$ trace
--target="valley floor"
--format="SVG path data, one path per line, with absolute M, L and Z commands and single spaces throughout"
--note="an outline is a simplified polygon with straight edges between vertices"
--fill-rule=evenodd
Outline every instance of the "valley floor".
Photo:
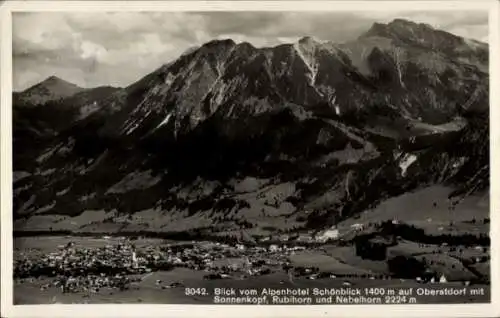
M 168 238 L 164 236 L 149 238 L 143 233 L 132 234 L 116 233 L 97 227 L 83 235 L 77 231 L 56 235 L 47 230 L 42 235 L 28 232 L 39 228 L 22 227 L 25 232 L 14 240 L 14 299 L 16 304 L 57 303 L 213 303 L 213 296 L 185 295 L 186 288 L 205 288 L 210 295 L 215 287 L 249 288 L 360 287 L 403 287 L 414 288 L 439 286 L 482 288 L 485 294 L 448 297 L 420 297 L 417 302 L 438 303 L 489 302 L 490 262 L 489 223 L 489 196 L 485 194 L 471 196 L 453 204 L 448 200 L 449 188 L 433 186 L 388 199 L 372 209 L 336 224 L 339 237 L 321 242 L 317 239 L 327 234 L 309 232 L 272 235 L 250 240 L 224 233 L 213 233 L 212 238 Z M 361 255 L 359 251 L 368 245 L 368 251 L 381 242 L 386 245 L 382 255 Z M 133 249 L 138 253 L 135 266 L 132 254 Z M 411 266 L 416 266 L 415 271 L 401 270 Z M 395 265 L 390 260 L 398 259 L 403 262 Z M 62 285 L 70 286 L 63 294 Z M 441 276 L 447 281 L 439 283 Z M 366 239 L 360 244 L 358 238 Z M 90 222 L 96 225 L 104 223 Z
M 462 290 L 465 281 L 473 280 L 473 275 L 457 261 L 446 247 L 439 247 L 441 254 L 433 254 L 434 246 L 423 247 L 411 242 L 402 241 L 388 253 L 415 255 L 423 255 L 435 260 L 434 266 L 447 272 L 449 283 L 418 282 L 413 278 L 403 279 L 391 277 L 386 262 L 365 260 L 357 256 L 353 247 L 330 244 L 314 247 L 289 246 L 245 247 L 241 245 L 232 246 L 213 242 L 177 242 L 154 239 L 140 239 L 133 241 L 140 263 L 146 255 L 160 255 L 160 250 L 165 251 L 163 255 L 169 254 L 169 261 L 178 264 L 170 269 L 148 270 L 125 274 L 130 283 L 122 290 L 113 286 L 103 286 L 99 288 L 91 288 L 81 279 L 79 288 L 63 293 L 61 286 L 61 277 L 69 275 L 58 273 L 69 263 L 60 261 L 66 254 L 76 253 L 91 263 L 100 258 L 129 267 L 126 263 L 131 254 L 127 250 L 116 246 L 130 243 L 129 239 L 114 237 L 97 238 L 60 236 L 62 237 L 32 237 L 16 238 L 14 244 L 15 268 L 21 268 L 14 280 L 14 304 L 89 303 L 144 303 L 167 304 L 214 304 L 213 288 L 259 289 L 264 288 L 334 288 L 338 287 L 361 288 L 373 287 L 404 288 L 436 288 L 449 287 Z M 485 290 L 483 295 L 445 296 L 422 296 L 417 298 L 418 303 L 444 303 L 489 302 L 490 287 L 487 282 L 471 283 L 471 288 Z M 54 275 L 29 275 L 27 264 L 47 265 L 56 270 Z M 186 288 L 206 289 L 207 295 L 186 295 Z M 470 257 L 484 253 L 471 248 L 461 252 Z M 101 273 L 95 276 L 85 276 L 96 282 L 101 277 L 114 277 L 108 273 Z M 489 262 L 478 264 L 489 276 Z M 84 262 L 75 257 L 78 266 L 85 266 Z M 283 265 L 293 268 L 292 274 Z M 101 255 L 95 251 L 107 251 Z M 73 246 L 67 247 L 70 242 Z

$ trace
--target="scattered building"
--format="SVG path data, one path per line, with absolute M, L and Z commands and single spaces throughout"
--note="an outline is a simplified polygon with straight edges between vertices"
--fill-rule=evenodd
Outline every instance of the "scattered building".
M 351 227 L 353 230 L 357 230 L 358 231 L 363 230 L 364 226 L 365 225 L 358 223 L 354 223 L 356 224 L 351 225 Z
M 439 279 L 439 282 L 442 283 L 447 283 L 447 280 L 445 275 L 443 274 L 442 274 Z
M 274 244 L 273 244 L 269 246 L 269 251 L 272 252 L 277 252 L 279 249 L 278 245 Z
M 325 242 L 329 240 L 334 240 L 338 239 L 340 235 L 339 230 L 335 228 L 331 228 L 331 229 L 326 230 L 316 236 L 316 241 L 323 242 Z
M 236 247 L 238 250 L 243 251 L 245 250 L 245 245 L 239 244 L 237 244 Z

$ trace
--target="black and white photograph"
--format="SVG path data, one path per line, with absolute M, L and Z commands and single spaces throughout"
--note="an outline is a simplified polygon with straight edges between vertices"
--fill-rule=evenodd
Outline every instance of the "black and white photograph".
M 490 68 L 491 16 L 488 8 L 443 10 L 421 7 L 416 10 L 408 0 L 406 9 L 369 10 L 289 10 L 253 10 L 123 11 L 12 11 L 12 82 L 8 94 L 11 128 L 12 179 L 1 187 L 11 187 L 11 204 L 8 212 L 12 221 L 12 305 L 90 304 L 247 305 L 239 311 L 252 310 L 251 306 L 298 305 L 353 305 L 492 304 L 492 258 L 490 172 Z

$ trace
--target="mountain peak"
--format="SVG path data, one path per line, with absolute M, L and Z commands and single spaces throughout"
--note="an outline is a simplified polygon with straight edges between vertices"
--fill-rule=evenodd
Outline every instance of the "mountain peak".
M 301 38 L 296 42 L 296 44 L 297 46 L 304 50 L 308 51 L 317 49 L 321 44 L 321 42 L 311 36 L 305 36 Z
M 44 80 L 47 81 L 61 80 L 63 80 L 58 77 L 54 75 L 52 75 L 48 77 Z
M 360 36 L 360 38 L 381 37 L 389 39 L 396 43 L 401 44 L 413 45 L 430 48 L 434 50 L 447 51 L 455 51 L 459 47 L 463 46 L 465 42 L 463 38 L 442 30 L 436 29 L 430 25 L 425 23 L 419 23 L 404 19 L 398 18 L 386 24 L 380 23 L 374 23 L 370 29 L 367 32 Z
M 361 38 L 366 37 L 378 36 L 382 37 L 395 38 L 399 38 L 403 36 L 405 38 L 411 38 L 419 35 L 423 35 L 427 33 L 438 32 L 431 25 L 424 23 L 419 23 L 415 22 L 405 19 L 397 18 L 386 24 L 375 22 L 369 30 L 361 36 Z
M 380 22 L 376 22 L 372 24 L 372 26 L 366 32 L 362 34 L 359 38 L 365 38 L 378 36 L 385 37 L 389 37 L 389 32 L 387 24 L 379 23 Z
M 78 87 L 77 85 L 63 79 L 55 75 L 51 75 L 44 80 L 42 81 L 38 84 L 36 85 L 44 84 L 48 84 L 52 85 L 56 84 L 61 85 L 70 85 Z
M 392 31 L 397 32 L 403 33 L 404 32 L 409 32 L 413 33 L 417 32 L 422 33 L 430 32 L 434 32 L 436 31 L 430 24 L 422 23 L 417 23 L 409 20 L 398 18 L 399 19 L 394 19 L 394 20 L 387 24 L 387 27 L 391 29 Z
M 396 18 L 389 23 L 390 24 L 397 24 L 412 25 L 416 25 L 416 23 L 410 20 L 405 19 L 401 18 Z
M 301 38 L 300 38 L 298 42 L 301 43 L 311 43 L 318 42 L 314 37 L 310 36 L 305 36 Z
M 20 93 L 21 99 L 29 102 L 35 104 L 43 104 L 49 101 L 58 99 L 70 96 L 85 90 L 85 89 L 77 85 L 60 78 L 54 75 L 51 75 L 44 80 L 26 89 Z
M 236 43 L 231 39 L 214 39 L 216 40 L 212 40 L 204 44 L 202 47 L 208 48 L 223 47 L 223 48 L 228 47 L 232 47 L 236 45 Z
M 297 41 L 298 44 L 302 46 L 316 46 L 321 44 L 321 42 L 317 39 L 311 36 L 304 36 Z
M 419 27 L 423 28 L 434 29 L 430 24 L 422 23 L 417 23 L 413 21 L 405 19 L 399 18 L 397 18 L 387 24 L 390 27 L 405 27 L 410 28 Z
M 190 54 L 194 52 L 199 49 L 199 46 L 192 46 L 188 48 L 179 56 L 185 56 Z

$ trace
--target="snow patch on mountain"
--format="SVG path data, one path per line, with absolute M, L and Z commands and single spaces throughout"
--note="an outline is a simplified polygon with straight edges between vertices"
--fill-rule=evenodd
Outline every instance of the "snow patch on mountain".
M 459 159 L 458 157 L 454 163 L 453 161 L 452 167 L 454 168 L 458 168 L 464 165 L 467 160 L 467 157 L 459 157 Z
M 312 39 L 307 39 L 305 40 L 301 40 L 293 44 L 293 46 L 298 55 L 306 66 L 309 71 L 309 75 L 308 77 L 310 86 L 314 86 L 318 72 L 319 68 L 319 63 L 315 60 L 316 46 Z
M 14 171 L 12 176 L 13 180 L 13 182 L 16 182 L 21 180 L 32 175 L 32 174 L 26 171 Z
M 172 115 L 171 113 L 167 114 L 166 116 L 159 125 L 156 126 L 155 130 L 158 129 L 163 126 L 166 125 L 169 121 Z
M 90 193 L 86 195 L 81 196 L 78 200 L 78 201 L 83 202 L 89 201 L 90 200 L 94 198 L 95 198 L 96 194 L 97 193 L 93 192 L 91 193 Z
M 126 135 L 129 135 L 139 127 L 141 123 L 145 121 L 145 119 L 149 116 L 152 111 L 151 109 L 145 111 L 147 112 L 141 116 L 138 115 L 133 117 L 126 121 L 123 129 L 122 132 L 125 132 Z
M 134 123 L 130 125 L 125 134 L 128 135 L 130 135 L 134 130 L 138 128 L 139 124 L 140 123 Z
M 177 76 L 168 71 L 161 81 L 151 83 L 151 87 L 144 96 L 139 104 L 134 108 L 129 117 L 124 123 L 120 132 L 129 135 L 142 125 L 141 124 L 153 113 L 160 114 L 163 112 L 165 106 L 165 102 L 172 85 L 177 77 Z
M 164 84 L 168 86 L 169 88 L 175 79 L 175 76 L 171 73 L 169 72 L 165 77 Z
M 53 168 L 52 168 L 50 169 L 49 169 L 41 171 L 37 171 L 35 175 L 46 176 L 48 176 L 52 174 L 57 170 Z
M 68 193 L 71 189 L 71 187 L 69 187 L 60 191 L 56 192 L 56 196 L 62 196 Z
M 31 195 L 29 199 L 23 203 L 19 210 L 19 213 L 22 214 L 29 211 L 35 202 L 36 201 L 36 197 L 35 195 Z
M 33 213 L 35 214 L 39 214 L 47 212 L 51 210 L 55 207 L 56 203 L 56 201 L 53 201 L 51 204 L 44 206 L 38 209 Z
M 76 170 L 78 174 L 83 175 L 93 170 L 108 156 L 109 152 L 109 150 L 106 150 L 94 160 L 92 159 L 87 162 L 90 166 L 86 167 L 85 166 L 81 166 L 74 168 Z
M 61 155 L 65 155 L 70 153 L 73 151 L 75 144 L 75 139 L 71 137 L 69 137 L 65 145 L 61 146 L 57 151 L 58 154 Z
M 99 105 L 96 100 L 93 103 L 86 105 L 80 108 L 79 113 L 80 111 L 79 117 L 78 115 L 78 120 L 81 120 L 89 116 L 99 110 Z
M 52 157 L 62 144 L 58 144 L 58 145 L 49 149 L 45 152 L 40 155 L 36 160 L 37 163 L 41 163 Z
M 401 170 L 401 174 L 404 178 L 406 176 L 407 170 L 417 159 L 418 158 L 416 155 L 412 154 L 406 154 L 402 156 L 399 163 L 399 166 Z
M 106 194 L 121 193 L 125 193 L 132 190 L 143 190 L 151 187 L 155 185 L 161 181 L 161 176 L 153 176 L 151 170 L 146 171 L 138 171 L 131 173 L 124 177 L 121 181 L 109 188 Z
M 220 105 L 226 95 L 226 89 L 228 86 L 226 83 L 221 81 L 217 83 L 218 86 L 214 93 L 214 95 L 211 100 L 212 104 Z

